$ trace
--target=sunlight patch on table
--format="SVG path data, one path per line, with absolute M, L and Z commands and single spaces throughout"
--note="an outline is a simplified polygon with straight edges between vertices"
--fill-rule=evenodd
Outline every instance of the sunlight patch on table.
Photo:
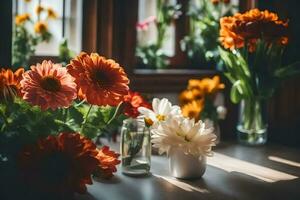
M 275 156 L 269 156 L 268 159 L 272 161 L 277 162 L 288 165 L 296 167 L 299 167 L 300 169 L 300 163 L 298 162 L 293 161 L 282 158 Z
M 280 181 L 288 180 L 292 180 L 297 178 L 299 177 L 289 174 L 275 170 L 255 164 L 235 158 L 218 153 L 214 153 L 214 157 L 208 157 L 207 161 L 208 165 L 214 166 L 214 167 L 222 169 L 228 172 L 237 172 L 245 174 L 259 179 L 270 183 Z
M 204 193 L 208 193 L 210 192 L 206 189 L 204 189 L 197 187 L 193 186 L 187 183 L 181 181 L 175 178 L 171 177 L 164 176 L 153 174 L 153 176 L 160 178 L 175 186 L 184 190 L 188 192 L 193 192 L 197 191 L 196 192 Z

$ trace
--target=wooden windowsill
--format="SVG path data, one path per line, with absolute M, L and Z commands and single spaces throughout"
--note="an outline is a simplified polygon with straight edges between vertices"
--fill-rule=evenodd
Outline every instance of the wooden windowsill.
M 135 75 L 172 75 L 192 75 L 199 74 L 197 75 L 209 74 L 213 74 L 217 72 L 215 70 L 199 69 L 195 70 L 197 69 L 135 69 L 134 72 Z
M 59 62 L 58 56 L 41 55 L 40 55 L 35 55 L 31 57 L 29 61 L 30 66 L 31 65 L 35 65 L 36 63 L 40 63 L 44 60 L 50 60 L 55 63 Z
M 219 73 L 214 70 L 197 70 L 175 69 L 163 69 L 159 70 L 147 69 L 136 69 L 129 77 L 131 81 L 131 89 L 141 92 L 150 93 L 177 92 L 181 91 L 186 87 L 188 80 L 194 78 L 199 79 L 208 76 L 210 77 Z

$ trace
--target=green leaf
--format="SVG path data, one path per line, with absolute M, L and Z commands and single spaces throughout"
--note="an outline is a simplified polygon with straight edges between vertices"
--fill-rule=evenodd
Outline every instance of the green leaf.
M 300 74 L 300 61 L 296 62 L 287 66 L 285 66 L 276 70 L 274 73 L 275 77 L 282 79 L 285 79 L 295 75 Z
M 238 81 L 236 81 L 233 85 L 231 89 L 230 96 L 231 99 L 233 103 L 238 103 L 242 100 L 240 99 L 243 99 L 243 88 L 242 83 L 239 79 Z
M 67 118 L 72 119 L 73 119 L 76 124 L 82 124 L 82 123 L 84 119 L 83 120 L 83 115 L 76 107 L 72 106 L 69 108 L 69 117 Z

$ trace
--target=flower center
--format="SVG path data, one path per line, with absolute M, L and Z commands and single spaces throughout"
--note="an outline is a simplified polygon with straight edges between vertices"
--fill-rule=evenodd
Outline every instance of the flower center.
M 182 132 L 176 132 L 176 135 L 180 137 L 185 138 L 183 139 L 187 142 L 190 142 L 190 140 L 186 135 L 181 133 Z
M 43 89 L 48 91 L 55 92 L 59 91 L 61 87 L 61 85 L 60 81 L 56 78 L 52 76 L 47 76 L 43 78 L 40 84 Z
M 109 78 L 108 74 L 101 70 L 98 70 L 94 71 L 91 78 L 100 86 L 107 86 L 111 85 L 111 81 L 112 83 L 110 76 Z
M 144 120 L 147 127 L 148 126 L 149 127 L 153 125 L 154 122 L 149 118 L 145 118 Z
M 156 117 L 158 121 L 165 121 L 165 118 L 167 118 L 163 115 L 158 114 Z
M 72 168 L 71 162 L 72 162 L 70 158 L 62 152 L 53 152 L 48 155 L 45 155 L 40 161 L 38 165 L 40 166 L 38 171 L 36 173 L 40 173 L 44 180 L 49 184 L 58 184 L 65 180 L 70 172 L 71 166 Z

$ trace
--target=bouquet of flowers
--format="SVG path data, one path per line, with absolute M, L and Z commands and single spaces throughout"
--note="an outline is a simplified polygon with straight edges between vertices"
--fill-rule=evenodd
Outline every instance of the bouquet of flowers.
M 193 0 L 189 2 L 189 6 L 187 14 L 189 17 L 189 27 L 190 29 L 188 35 L 184 37 L 181 43 L 181 49 L 187 53 L 188 57 L 192 60 L 193 64 L 199 64 L 201 61 L 203 64 L 212 63 L 219 65 L 221 60 L 219 54 L 218 48 L 219 42 L 218 43 L 219 22 L 220 18 L 224 16 L 231 15 L 235 10 L 235 6 L 228 0 Z
M 220 41 L 223 48 L 219 48 L 221 56 L 226 65 L 225 76 L 233 83 L 230 95 L 232 102 L 238 103 L 242 100 L 239 125 L 237 127 L 238 131 L 241 135 L 240 139 L 251 144 L 260 144 L 266 142 L 266 136 L 267 126 L 264 115 L 264 102 L 273 95 L 276 88 L 281 81 L 300 72 L 300 61 L 289 65 L 283 65 L 282 61 L 282 57 L 285 47 L 288 43 L 288 21 L 280 20 L 277 14 L 267 11 L 262 11 L 254 9 L 242 14 L 238 13 L 233 16 L 221 18 L 220 23 L 221 27 L 220 32 Z
M 157 69 L 165 68 L 168 64 L 167 56 L 162 48 L 166 37 L 167 29 L 175 19 L 179 17 L 181 13 L 180 11 L 181 5 L 179 4 L 172 4 L 167 0 L 157 0 L 156 5 L 157 3 L 157 16 L 151 16 L 143 21 L 136 24 L 137 31 L 143 32 L 147 32 L 149 30 L 149 26 L 154 22 L 157 33 L 156 42 L 152 43 L 140 44 L 139 43 L 136 49 L 136 55 L 138 59 L 140 64 L 141 64 L 145 67 L 152 68 L 159 68 Z
M 13 54 L 12 62 L 14 67 L 27 66 L 27 63 L 31 56 L 35 53 L 35 49 L 38 44 L 42 42 L 48 42 L 52 36 L 48 29 L 48 20 L 52 20 L 57 18 L 57 13 L 50 7 L 47 8 L 40 4 L 36 7 L 35 12 L 36 16 L 33 16 L 28 13 L 20 14 L 15 17 L 15 25 L 13 31 L 13 43 L 12 48 Z
M 120 106 L 128 92 L 129 79 L 123 69 L 115 61 L 102 57 L 95 53 L 90 54 L 82 53 L 70 61 L 66 68 L 47 60 L 32 66 L 30 70 L 19 69 L 14 72 L 9 69 L 1 69 L 0 74 L 0 160 L 1 180 L 7 181 L 5 187 L 9 192 L 18 182 L 20 187 L 19 194 L 31 198 L 41 199 L 50 195 L 56 197 L 52 199 L 66 199 L 75 192 L 82 193 L 86 192 L 86 184 L 92 184 L 91 175 L 109 179 L 116 170 L 115 165 L 119 164 L 118 155 L 107 147 L 97 148 L 92 139 L 99 135 L 115 122 L 114 118 L 120 113 Z M 35 194 L 33 198 L 30 194 Z
M 224 119 L 226 114 L 225 108 L 221 105 L 219 106 L 215 105 L 216 96 L 220 90 L 224 89 L 225 85 L 220 82 L 220 76 L 215 76 L 212 78 L 205 78 L 201 80 L 193 79 L 189 80 L 188 86 L 186 90 L 185 90 L 180 94 L 179 99 L 182 111 L 183 116 L 196 119 L 195 120 L 203 119 L 201 120 L 209 120 L 215 123 L 220 119 Z
M 213 128 L 207 128 L 205 124 L 201 121 L 195 121 L 195 119 L 190 119 L 183 116 L 180 107 L 172 105 L 166 98 L 161 99 L 154 98 L 152 104 L 153 110 L 147 108 L 141 107 L 138 109 L 144 119 L 146 124 L 151 127 L 152 139 L 153 147 L 158 148 L 160 154 L 165 152 L 168 154 L 172 148 L 179 148 L 186 154 L 190 154 L 196 157 L 203 156 L 211 155 L 211 147 L 215 145 L 216 136 L 213 133 Z

